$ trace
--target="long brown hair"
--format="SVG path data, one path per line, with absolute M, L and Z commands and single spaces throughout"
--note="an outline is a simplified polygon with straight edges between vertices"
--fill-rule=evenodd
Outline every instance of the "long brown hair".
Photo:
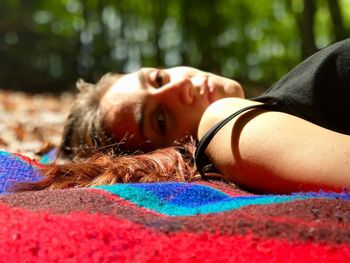
M 188 182 L 200 178 L 196 171 L 193 161 L 194 144 L 190 142 L 189 143 L 156 150 L 152 152 L 148 153 L 133 155 L 122 155 L 114 156 L 110 154 L 102 153 L 95 153 L 92 157 L 85 160 L 71 161 L 61 164 L 55 163 L 50 165 L 43 169 L 44 179 L 38 182 L 30 183 L 21 183 L 16 185 L 13 190 L 16 191 L 41 190 L 46 189 L 59 189 L 77 187 L 83 187 L 121 183 L 150 182 L 162 182 L 166 181 L 183 182 Z
M 58 153 L 58 159 L 72 159 L 78 157 L 85 157 L 90 156 L 97 151 L 107 151 L 116 143 L 106 131 L 104 126 L 102 113 L 100 107 L 100 102 L 102 98 L 116 80 L 123 75 L 112 73 L 107 73 L 95 84 L 88 83 L 81 79 L 77 83 L 76 85 L 79 91 L 76 99 L 70 111 L 70 113 L 65 124 L 61 142 Z

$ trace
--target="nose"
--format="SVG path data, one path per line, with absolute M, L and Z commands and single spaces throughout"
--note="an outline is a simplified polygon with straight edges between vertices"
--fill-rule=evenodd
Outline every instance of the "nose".
M 191 105 L 194 101 L 195 92 L 193 84 L 189 78 L 183 78 L 175 81 L 171 81 L 165 85 L 161 87 L 156 90 L 154 95 L 158 96 L 161 100 L 167 101 L 172 100 L 178 100 L 182 103 Z

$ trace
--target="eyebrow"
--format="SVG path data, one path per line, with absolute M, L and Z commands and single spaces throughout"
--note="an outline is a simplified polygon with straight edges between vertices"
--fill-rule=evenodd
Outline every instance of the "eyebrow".
M 144 121 L 145 111 L 147 104 L 147 102 L 143 102 L 141 105 L 139 104 L 136 116 L 135 117 L 136 122 L 137 126 L 142 138 L 145 139 L 146 139 L 144 135 Z M 143 70 L 141 68 L 138 73 L 138 76 L 139 82 L 142 88 L 144 89 L 146 88 L 145 81 L 145 74 Z
M 146 80 L 145 71 L 142 69 L 140 69 L 137 75 L 138 75 L 138 79 L 140 83 L 142 88 L 145 89 L 146 89 Z
M 137 111 L 135 118 L 136 123 L 139 131 L 142 138 L 145 139 L 144 132 L 144 117 L 145 113 L 146 103 L 142 103 L 144 104 L 137 104 L 139 105 Z

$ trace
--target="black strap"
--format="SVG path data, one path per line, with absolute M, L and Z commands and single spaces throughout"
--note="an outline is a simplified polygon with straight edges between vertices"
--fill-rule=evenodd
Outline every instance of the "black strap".
M 231 120 L 240 114 L 248 110 L 252 109 L 256 109 L 271 110 L 275 109 L 277 103 L 278 102 L 274 101 L 270 103 L 272 104 L 260 104 L 248 106 L 239 110 L 235 112 L 212 127 L 203 137 L 199 142 L 196 149 L 195 154 L 195 162 L 197 169 L 202 176 L 204 177 L 204 169 L 210 162 L 206 155 L 205 156 L 205 151 L 213 138 L 221 128 L 225 125 Z

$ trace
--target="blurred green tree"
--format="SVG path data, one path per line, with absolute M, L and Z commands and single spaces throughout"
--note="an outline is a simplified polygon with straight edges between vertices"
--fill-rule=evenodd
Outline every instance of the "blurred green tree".
M 135 70 L 142 66 L 154 66 L 167 67 L 179 65 L 189 65 L 237 79 L 248 87 L 248 95 L 260 92 L 253 89 L 265 89 L 305 57 L 333 42 L 349 37 L 350 23 L 350 0 L 185 0 L 155 0 L 151 1 L 131 0 L 2 0 L 0 11 L 0 88 L 19 89 L 32 92 L 41 91 L 62 91 L 72 87 L 76 79 L 82 77 L 89 81 L 94 81 L 107 71 L 127 72 Z

